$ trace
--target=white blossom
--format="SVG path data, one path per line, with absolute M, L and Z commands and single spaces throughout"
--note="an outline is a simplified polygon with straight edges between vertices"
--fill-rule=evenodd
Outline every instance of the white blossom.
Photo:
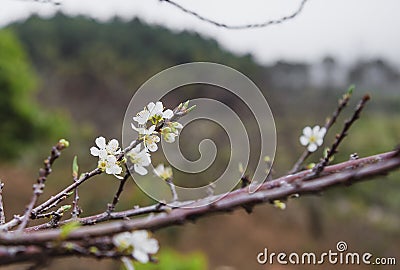
M 113 139 L 111 140 L 110 140 L 108 144 L 106 146 L 106 150 L 109 155 L 115 155 L 120 153 L 120 149 L 118 140 L 114 139 Z
M 104 171 L 108 174 L 113 175 L 120 179 L 122 179 L 122 177 L 120 175 L 122 171 L 122 166 L 121 168 L 120 163 L 114 155 L 108 155 L 104 158 L 100 158 L 98 164 L 98 168 L 99 168 L 103 171 Z
M 146 149 L 151 150 L 149 151 L 154 152 L 158 150 L 158 148 L 157 143 L 160 142 L 160 138 L 156 135 L 146 135 L 143 140 L 145 148 Z
M 107 145 L 106 143 L 106 139 L 104 137 L 100 136 L 101 137 L 96 138 L 95 142 L 97 147 L 94 147 L 94 146 L 90 148 L 90 151 L 93 156 L 97 156 L 101 159 L 105 159 L 108 155 L 115 155 L 120 153 L 119 143 L 118 140 L 114 139 L 110 140 Z
M 144 230 L 139 230 L 131 233 L 130 232 L 126 232 L 118 234 L 113 237 L 113 244 L 121 251 L 127 251 L 131 252 L 132 257 L 141 263 L 145 263 L 149 262 L 149 255 L 157 253 L 159 249 L 159 245 L 157 239 L 151 238 L 148 232 Z
M 113 155 L 108 155 L 106 159 L 107 163 L 106 168 L 106 172 L 107 174 L 111 174 L 117 176 L 122 172 L 122 169 L 118 162 L 116 157 Z
M 143 125 L 148 121 L 150 116 L 150 112 L 149 112 L 146 107 L 145 109 L 139 112 L 136 117 L 133 117 L 133 120 L 137 122 L 138 122 L 139 125 Z
M 164 109 L 163 103 L 160 101 L 159 101 L 155 103 L 154 102 L 150 102 L 147 106 L 147 108 L 150 113 L 149 120 L 152 120 L 153 123 L 157 123 L 162 120 L 165 119 L 170 119 L 173 115 L 173 111 L 169 109 L 163 111 Z
M 134 171 L 141 175 L 146 175 L 148 172 L 146 168 L 145 167 L 150 165 L 151 164 L 151 160 L 150 155 L 146 150 L 147 149 L 140 150 L 141 147 L 142 146 L 138 145 L 130 151 L 127 155 L 130 161 L 134 164 Z
M 171 132 L 172 131 L 168 128 L 163 128 L 161 131 L 162 136 L 166 142 L 171 143 L 175 142 L 175 138 L 179 135 L 175 134 L 177 133 Z
M 307 151 L 312 152 L 316 151 L 318 147 L 322 145 L 324 136 L 325 136 L 326 132 L 326 128 L 325 127 L 319 128 L 321 127 L 317 125 L 312 128 L 308 126 L 303 129 L 303 134 L 300 138 L 300 142 L 303 146 L 307 146 Z
M 107 156 L 106 143 L 106 139 L 103 137 L 99 137 L 95 139 L 95 142 L 97 147 L 92 147 L 91 146 L 90 151 L 93 156 L 97 156 L 102 159 L 103 157 L 103 159 Z
M 164 107 L 162 101 L 155 102 L 157 103 L 152 102 L 148 103 L 148 105 L 134 117 L 133 116 L 133 120 L 137 122 L 140 125 L 145 125 L 149 120 L 154 124 L 156 124 L 160 122 L 165 119 L 171 119 L 173 115 L 173 111 L 169 109 L 168 109 L 164 111 Z
M 144 230 L 140 230 L 132 232 L 131 239 L 131 243 L 133 247 L 133 252 L 132 254 L 135 259 L 142 263 L 147 263 L 149 260 L 149 254 L 154 254 L 158 252 L 159 247 L 158 243 L 156 239 L 151 238 L 148 232 Z
M 173 175 L 172 168 L 168 166 L 166 168 L 161 162 L 154 170 L 154 172 L 156 175 L 164 180 L 171 179 Z
M 119 249 L 119 250 L 124 251 L 130 248 L 131 244 L 131 233 L 129 232 L 122 232 L 124 233 L 120 233 L 114 236 L 112 240 L 114 245 Z
M 144 127 L 135 127 L 132 123 L 132 128 L 138 132 L 140 137 L 143 139 L 143 144 L 144 142 L 145 149 L 149 150 L 152 152 L 154 152 L 158 150 L 158 148 L 157 144 L 160 140 L 160 138 L 156 135 L 157 133 L 155 130 L 155 125 L 153 125 L 149 128 L 147 129 Z
M 115 155 L 119 154 L 121 150 L 120 149 L 118 140 L 113 139 L 106 143 L 106 139 L 103 137 L 98 137 L 95 141 L 96 146 L 90 148 L 90 151 L 93 156 L 99 157 L 98 166 L 101 170 L 107 173 L 115 176 L 120 179 L 122 178 L 120 175 L 122 171 L 122 168 L 120 164 Z

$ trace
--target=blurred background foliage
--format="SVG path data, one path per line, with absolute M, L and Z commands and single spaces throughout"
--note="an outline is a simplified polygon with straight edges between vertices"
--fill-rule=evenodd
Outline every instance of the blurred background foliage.
M 42 142 L 46 139 L 54 139 L 62 134 L 67 134 L 67 128 L 68 123 L 60 116 L 51 115 L 50 112 L 41 109 L 35 99 L 35 90 L 37 90 L 38 78 L 32 65 L 23 47 L 18 39 L 11 30 L 4 30 L 0 32 L 0 131 L 0 160 L 9 161 L 17 157 L 30 146 L 38 142 Z
M 390 150 L 400 141 L 400 72 L 388 62 L 381 59 L 361 59 L 346 68 L 329 56 L 317 63 L 293 63 L 280 61 L 270 65 L 261 65 L 250 55 L 235 55 L 223 49 L 215 41 L 190 32 L 175 32 L 159 26 L 146 25 L 139 20 L 125 21 L 116 18 L 103 24 L 84 17 L 68 17 L 60 13 L 50 19 L 34 17 L 0 30 L 0 159 L 14 162 L 0 163 L 0 175 L 6 184 L 4 195 L 8 219 L 14 212 L 21 212 L 31 191 L 31 186 L 37 169 L 50 147 L 58 138 L 63 137 L 71 141 L 71 147 L 55 165 L 53 174 L 47 185 L 44 198 L 72 180 L 68 177 L 73 155 L 78 154 L 81 169 L 91 170 L 95 163 L 88 150 L 98 135 L 120 138 L 123 117 L 129 101 L 138 87 L 156 73 L 174 65 L 194 61 L 207 61 L 221 63 L 241 71 L 257 84 L 267 99 L 275 118 L 277 128 L 278 144 L 275 162 L 275 175 L 279 176 L 288 171 L 303 149 L 297 141 L 304 125 L 324 124 L 325 119 L 335 108 L 337 100 L 352 82 L 358 87 L 350 106 L 355 107 L 357 98 L 368 92 L 372 95 L 372 100 L 342 145 L 334 162 L 346 161 L 351 153 L 357 152 L 360 157 Z M 230 216 L 206 218 L 197 224 L 163 230 L 156 235 L 161 241 L 160 264 L 155 266 L 138 266 L 137 269 L 265 269 L 256 264 L 255 255 L 267 245 L 276 250 L 321 250 L 332 249 L 337 241 L 347 239 L 352 247 L 375 252 L 382 256 L 399 254 L 400 198 L 400 176 L 398 172 L 389 176 L 349 188 L 327 192 L 323 198 L 305 198 L 290 202 L 288 210 L 281 212 L 268 205 L 258 207 L 251 216 L 239 211 Z M 183 93 L 175 91 L 162 100 L 169 108 L 188 98 L 204 96 L 221 100 L 240 113 L 250 131 L 256 127 L 251 114 L 238 99 L 222 90 L 192 87 Z M 81 188 L 81 203 L 85 215 L 103 210 L 117 187 L 117 180 L 102 176 Z M 131 183 L 123 195 L 119 209 L 132 207 L 132 203 L 144 204 L 153 202 Z M 193 159 L 198 158 L 197 145 L 193 146 L 196 136 L 205 135 L 194 126 L 182 133 L 181 146 L 194 150 L 184 154 Z M 204 126 L 218 146 L 223 147 L 226 140 L 222 129 Z M 342 126 L 340 122 L 352 113 L 349 107 L 325 141 L 329 143 Z M 120 265 L 113 262 L 95 262 L 99 269 L 118 269 Z M 216 167 L 223 167 L 228 151 L 220 147 Z M 167 245 L 181 252 L 201 251 L 204 255 L 195 254 L 181 255 L 165 249 Z M 77 267 L 85 269 L 93 267 L 93 261 L 82 259 Z M 196 177 L 196 182 L 209 181 L 210 173 Z M 58 269 L 68 269 L 68 260 L 57 263 Z M 255 162 L 256 156 L 247 170 L 250 175 Z M 308 161 L 318 161 L 319 153 Z M 178 175 L 178 182 L 188 178 Z M 251 149 L 257 149 L 257 139 Z M 162 156 L 155 156 L 155 160 L 162 160 Z M 367 269 L 355 266 L 350 269 Z

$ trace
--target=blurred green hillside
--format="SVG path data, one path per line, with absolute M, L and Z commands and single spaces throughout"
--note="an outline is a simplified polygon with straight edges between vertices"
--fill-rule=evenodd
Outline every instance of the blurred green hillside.
M 38 79 L 25 51 L 16 36 L 9 30 L 0 31 L 0 135 L 0 160 L 6 161 L 10 161 L 18 157 L 21 152 L 31 148 L 32 144 L 43 143 L 46 139 L 55 138 L 63 133 L 67 133 L 67 129 L 65 128 L 68 124 L 61 117 L 49 114 L 46 110 L 40 109 L 38 103 L 34 101 L 35 92 Z
M 357 152 L 360 157 L 390 150 L 400 143 L 400 90 L 399 73 L 386 62 L 374 60 L 357 63 L 350 68 L 346 77 L 339 83 L 332 83 L 333 60 L 323 60 L 319 71 L 326 76 L 317 83 L 313 81 L 313 67 L 306 63 L 278 62 L 269 66 L 261 65 L 250 55 L 239 56 L 225 50 L 215 41 L 190 32 L 175 32 L 159 26 L 147 25 L 137 19 L 128 22 L 117 19 L 102 23 L 83 17 L 67 17 L 60 13 L 50 19 L 32 17 L 23 22 L 13 24 L 0 31 L 0 157 L 25 156 L 25 170 L 34 173 L 53 142 L 44 143 L 41 137 L 55 138 L 64 137 L 71 141 L 71 148 L 63 153 L 64 160 L 56 164 L 54 170 L 56 181 L 48 183 L 45 196 L 70 181 L 70 162 L 75 154 L 79 155 L 80 168 L 91 169 L 95 163 L 88 150 L 98 135 L 120 139 L 122 123 L 126 108 L 136 89 L 149 78 L 164 69 L 178 64 L 195 61 L 217 62 L 239 70 L 255 82 L 266 96 L 275 118 L 277 128 L 278 144 L 275 162 L 276 176 L 287 172 L 303 150 L 298 141 L 302 128 L 307 125 L 324 124 L 325 119 L 335 108 L 338 99 L 352 82 L 357 86 L 352 103 L 327 138 L 328 146 L 342 126 L 342 121 L 349 116 L 359 97 L 370 91 L 372 100 L 341 146 L 335 162 L 346 161 L 351 153 Z M 188 226 L 180 232 L 173 228 L 160 235 L 164 241 L 185 252 L 191 247 L 184 236 L 198 242 L 197 248 L 207 253 L 211 266 L 219 266 L 229 259 L 237 269 L 245 269 L 246 265 L 241 258 L 255 255 L 262 239 L 276 240 L 276 235 L 290 234 L 279 244 L 291 248 L 318 245 L 322 231 L 332 229 L 332 234 L 325 233 L 324 246 L 339 234 L 355 241 L 376 233 L 381 240 L 371 241 L 368 248 L 379 242 L 379 252 L 391 254 L 400 250 L 392 244 L 400 239 L 398 228 L 400 220 L 400 172 L 349 188 L 335 190 L 316 200 L 304 198 L 294 203 L 293 209 L 283 213 L 277 212 L 269 206 L 261 207 L 262 211 L 249 216 L 242 214 L 216 219 L 217 224 L 205 219 L 197 228 Z M 193 86 L 185 94 L 173 92 L 162 100 L 169 108 L 186 99 L 205 96 L 223 101 L 240 113 L 250 131 L 257 127 L 250 113 L 241 101 L 221 90 Z M 103 210 L 116 188 L 116 182 L 101 176 L 97 181 L 81 188 L 81 203 L 85 215 Z M 19 159 L 10 167 L 0 167 L 13 182 L 5 183 L 9 193 L 25 187 L 16 197 L 5 195 L 9 205 L 18 211 L 24 207 L 23 195 L 31 192 L 31 178 L 21 172 Z M 132 201 L 145 203 L 151 201 L 131 184 L 118 207 L 132 207 Z M 236 241 L 232 247 L 236 254 L 223 253 L 222 241 L 232 241 L 232 234 L 250 225 L 257 232 Z M 194 150 L 185 154 L 192 158 L 198 157 L 197 148 L 193 143 L 202 132 L 188 130 L 182 137 L 182 145 Z M 212 137 L 218 146 L 226 144 L 224 132 L 216 127 L 210 127 Z M 216 164 L 217 169 L 225 163 L 227 150 L 223 148 Z M 29 144 L 35 144 L 35 153 L 26 156 L 24 150 Z M 197 181 L 208 181 L 209 174 L 199 175 Z M 248 171 L 250 175 L 256 161 L 252 160 Z M 319 152 L 309 162 L 319 161 Z M 349 224 L 341 231 L 337 231 L 343 223 Z M 206 237 L 214 237 L 219 240 L 211 241 Z M 251 149 L 257 149 L 257 139 Z M 201 259 L 199 265 L 207 265 Z M 119 269 L 109 265 L 107 269 Z M 226 222 L 231 222 L 232 226 L 226 226 Z M 297 235 L 297 227 L 302 233 Z

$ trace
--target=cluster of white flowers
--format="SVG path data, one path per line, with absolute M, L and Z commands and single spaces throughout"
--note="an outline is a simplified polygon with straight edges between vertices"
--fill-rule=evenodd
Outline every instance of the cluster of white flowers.
M 158 252 L 159 248 L 158 241 L 150 236 L 148 232 L 144 230 L 139 230 L 132 232 L 125 232 L 115 235 L 112 240 L 114 245 L 119 251 L 124 252 L 129 252 L 134 259 L 142 263 L 146 263 L 149 262 L 149 256 Z
M 137 127 L 133 122 L 131 125 L 134 131 L 138 132 L 138 138 L 142 142 L 125 155 L 133 165 L 135 172 L 141 175 L 145 175 L 149 172 L 145 167 L 151 165 L 151 157 L 150 153 L 158 150 L 158 145 L 161 135 L 167 143 L 173 143 L 183 127 L 180 123 L 171 120 L 174 115 L 173 111 L 169 109 L 165 109 L 162 102 L 158 101 L 157 103 L 151 102 L 132 119 L 137 123 Z M 122 168 L 122 164 L 125 160 L 118 160 L 117 155 L 121 153 L 118 140 L 113 139 L 106 143 L 105 137 L 98 137 L 95 141 L 96 146 L 90 148 L 90 151 L 93 156 L 99 157 L 98 166 L 101 170 L 118 178 L 121 179 Z M 182 109 L 188 112 L 195 107 L 188 108 L 189 101 L 180 105 L 178 109 Z M 172 178 L 172 169 L 171 176 Z
M 99 157 L 98 166 L 101 170 L 106 172 L 107 174 L 111 174 L 115 176 L 120 179 L 122 178 L 120 175 L 122 171 L 121 162 L 117 161 L 116 155 L 120 153 L 121 151 L 118 140 L 114 139 L 110 140 L 106 145 L 106 139 L 103 137 L 98 137 L 95 141 L 97 147 L 90 147 L 90 151 L 93 156 Z
M 104 172 L 115 176 L 121 180 L 122 164 L 128 160 L 133 164 L 134 171 L 141 175 L 146 175 L 148 172 L 147 166 L 151 165 L 151 152 L 157 151 L 161 136 L 165 141 L 170 143 L 174 142 L 180 131 L 183 127 L 180 123 L 170 120 L 174 117 L 174 112 L 168 108 L 166 111 L 161 101 L 155 103 L 151 102 L 132 119 L 137 123 L 137 126 L 132 123 L 132 127 L 138 134 L 139 144 L 127 153 L 125 153 L 125 158 L 121 159 L 123 155 L 118 140 L 112 139 L 107 143 L 105 137 L 98 137 L 95 141 L 96 146 L 90 147 L 90 153 L 94 156 L 99 158 L 98 164 L 98 168 Z M 133 270 L 132 258 L 142 263 L 148 263 L 151 255 L 157 253 L 159 246 L 157 240 L 152 238 L 147 231 L 143 230 L 121 233 L 114 236 L 112 240 L 118 251 L 131 254 L 129 257 L 122 257 L 121 260 L 127 269 Z M 172 179 L 172 168 L 160 163 L 153 171 L 158 177 L 167 181 Z M 181 115 L 188 112 L 195 107 L 188 108 L 189 100 L 185 103 L 178 106 L 177 111 Z
M 303 134 L 300 138 L 300 142 L 303 146 L 307 146 L 307 151 L 312 152 L 316 151 L 318 147 L 322 145 L 324 136 L 325 136 L 326 132 L 326 128 L 325 127 L 319 128 L 321 127 L 317 125 L 312 128 L 308 126 L 303 129 Z
M 143 175 L 147 174 L 147 169 L 143 167 L 151 165 L 151 157 L 150 152 L 154 152 L 158 150 L 158 144 L 160 141 L 159 133 L 163 137 L 165 141 L 171 143 L 175 141 L 176 136 L 178 136 L 179 132 L 183 127 L 180 123 L 172 121 L 170 120 L 174 115 L 173 111 L 169 109 L 165 109 L 162 102 L 158 101 L 157 103 L 151 102 L 132 119 L 137 123 L 137 127 L 133 122 L 131 125 L 133 130 L 137 131 L 143 143 L 143 149 L 141 149 L 141 144 L 126 155 L 134 165 L 134 169 L 138 174 Z M 157 126 L 162 123 L 164 123 L 162 127 L 156 130 Z

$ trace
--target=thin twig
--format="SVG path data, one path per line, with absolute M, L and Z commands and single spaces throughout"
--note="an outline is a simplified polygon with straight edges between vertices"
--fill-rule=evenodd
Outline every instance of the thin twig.
M 4 185 L 5 184 L 1 182 L 1 179 L 0 182 L 0 225 L 3 225 L 5 222 L 5 213 L 4 208 L 2 194 Z
M 74 190 L 74 199 L 72 203 L 73 208 L 72 213 L 72 218 L 78 218 L 81 212 L 81 208 L 80 210 L 78 203 L 79 203 L 79 197 L 78 188 L 77 186 Z M 74 183 L 78 181 L 78 178 L 74 176 L 73 179 L 73 181 Z
M 280 24 L 286 21 L 293 19 L 300 14 L 306 4 L 307 0 L 302 0 L 299 6 L 295 12 L 290 15 L 285 16 L 278 19 L 270 20 L 260 23 L 256 23 L 240 25 L 230 25 L 212 20 L 205 17 L 194 11 L 188 9 L 179 4 L 174 1 L 170 0 L 161 0 L 159 1 L 167 3 L 177 8 L 183 12 L 193 16 L 204 22 L 209 23 L 215 26 L 223 28 L 235 30 L 253 28 L 262 28 L 267 26 Z
M 107 212 L 110 213 L 114 211 L 116 206 L 119 201 L 120 196 L 123 191 L 124 186 L 126 182 L 129 178 L 131 175 L 128 169 L 126 167 L 126 172 L 123 178 L 120 182 L 118 189 L 114 196 L 112 201 L 108 206 Z
M 351 118 L 346 121 L 342 130 L 340 134 L 336 135 L 335 141 L 334 142 L 324 158 L 313 168 L 314 176 L 317 176 L 323 171 L 324 167 L 328 165 L 330 160 L 337 151 L 338 148 L 343 139 L 347 136 L 348 132 L 348 131 L 354 122 L 359 118 L 360 114 L 364 107 L 366 103 L 370 100 L 370 96 L 368 95 L 364 95 L 364 96 L 360 101 L 357 106 Z
M 170 178 L 165 180 L 169 187 L 171 191 L 172 195 L 172 202 L 174 202 L 178 201 L 178 197 L 175 187 L 174 183 L 172 182 L 172 178 Z
M 52 148 L 51 154 L 44 161 L 44 168 L 39 169 L 39 178 L 37 179 L 37 183 L 33 185 L 33 190 L 34 188 L 33 194 L 31 200 L 26 209 L 21 223 L 17 231 L 22 231 L 27 225 L 29 221 L 31 215 L 30 214 L 37 201 L 39 197 L 43 192 L 45 186 L 45 182 L 48 176 L 52 172 L 51 167 L 53 163 L 60 155 L 60 151 L 66 148 L 66 144 L 60 141 L 54 146 Z
M 46 201 L 35 208 L 31 211 L 31 215 L 33 218 L 38 214 L 49 209 L 51 207 L 55 207 L 54 203 L 63 199 L 64 198 L 68 197 L 68 194 L 87 180 L 93 177 L 94 176 L 102 173 L 101 169 L 97 168 L 89 172 L 84 174 L 76 181 L 54 196 L 53 196 Z
M 79 217 L 79 216 L 81 212 L 81 210 L 78 204 L 79 200 L 78 187 L 76 187 L 74 193 L 74 199 L 72 203 L 73 205 L 73 209 L 71 214 L 73 218 L 75 218 Z
M 338 104 L 336 108 L 331 117 L 328 118 L 325 124 L 325 126 L 326 132 L 331 128 L 344 108 L 347 106 L 350 99 L 352 95 L 353 89 L 354 91 L 354 86 L 350 86 L 348 90 L 338 102 Z M 297 173 L 300 170 L 303 163 L 310 155 L 312 152 L 308 151 L 307 147 L 302 154 L 288 173 L 289 174 Z

